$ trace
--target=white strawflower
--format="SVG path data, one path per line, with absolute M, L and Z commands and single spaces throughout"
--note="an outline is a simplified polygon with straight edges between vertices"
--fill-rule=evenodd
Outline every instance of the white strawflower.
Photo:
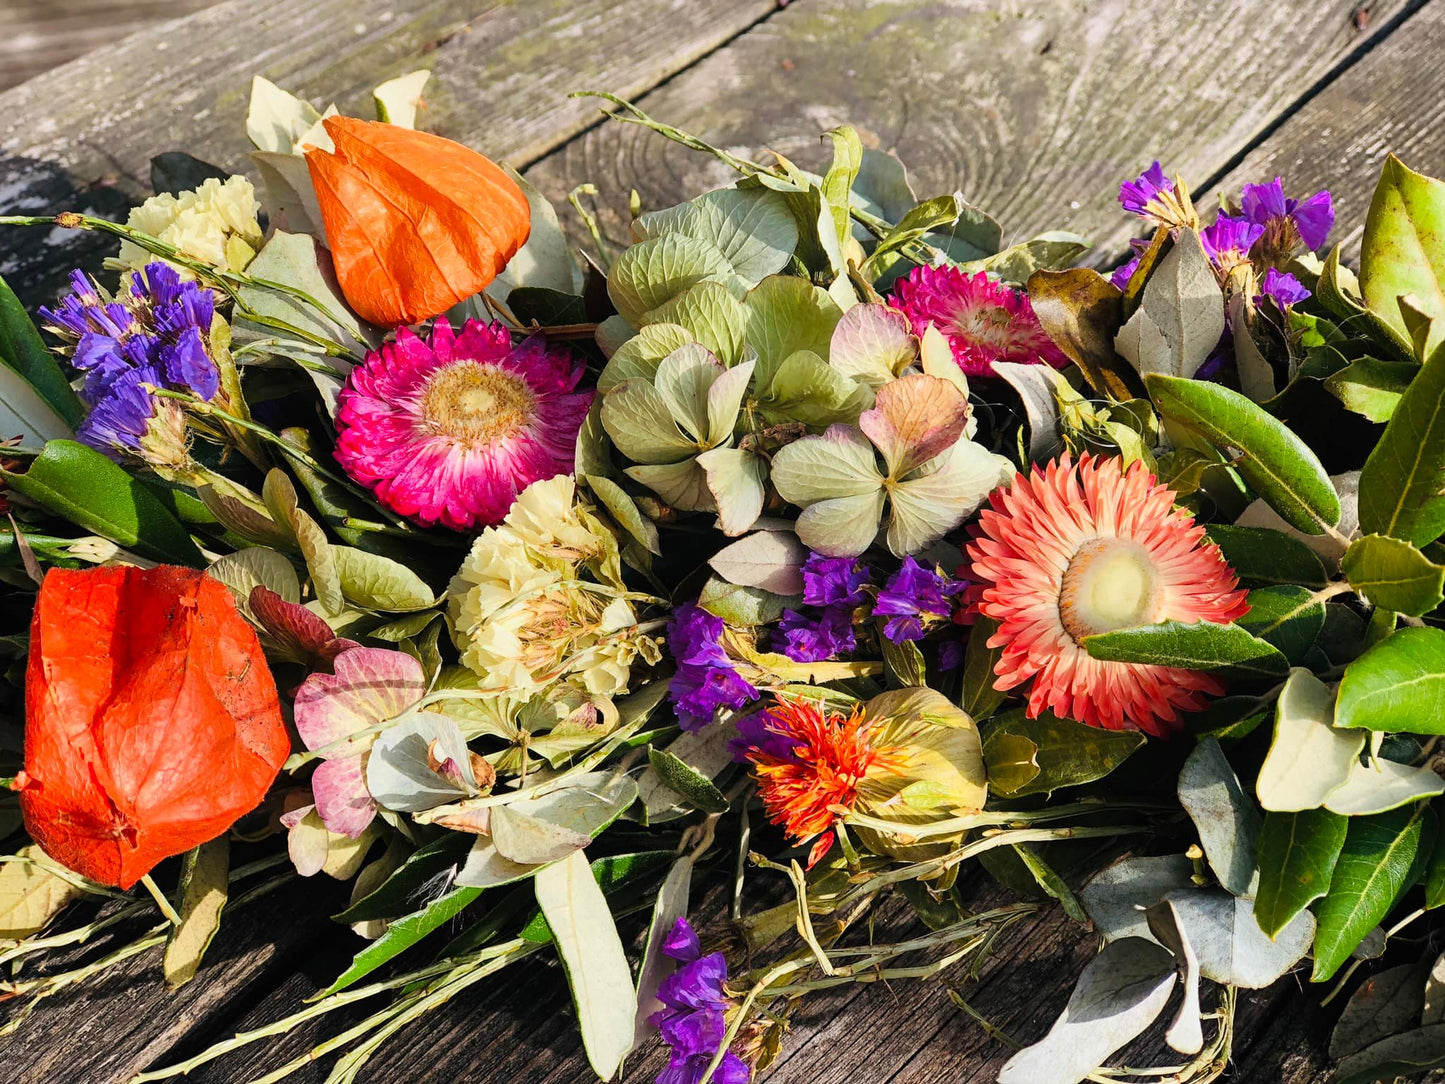
M 251 181 L 243 176 L 232 176 L 223 181 L 211 177 L 195 189 L 176 195 L 166 193 L 152 197 L 131 211 L 126 225 L 170 244 L 189 257 L 222 270 L 241 271 L 251 262 L 264 239 L 257 218 L 259 207 Z M 137 271 L 158 257 L 130 241 L 123 241 L 115 265 Z M 183 267 L 178 267 L 183 277 L 194 277 Z

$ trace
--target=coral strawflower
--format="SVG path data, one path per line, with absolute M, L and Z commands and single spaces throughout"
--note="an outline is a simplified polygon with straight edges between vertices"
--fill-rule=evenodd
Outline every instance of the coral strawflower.
M 594 393 L 575 390 L 585 371 L 581 361 L 537 335 L 514 347 L 506 326 L 471 320 L 457 334 L 445 320 L 435 323 L 428 341 L 405 329 L 351 372 L 338 400 L 336 458 L 350 476 L 371 488 L 383 505 L 426 526 L 440 524 L 460 530 L 500 523 L 521 491 L 531 483 L 572 471 L 577 435 Z
M 1171 667 L 1093 659 L 1080 642 L 1089 635 L 1168 620 L 1229 623 L 1247 612 L 1246 593 L 1237 589 L 1237 577 L 1189 514 L 1174 508 L 1175 494 L 1136 462 L 1126 472 L 1120 459 L 1082 456 L 1076 465 L 1066 456 L 995 492 L 979 519 L 979 536 L 966 547 L 973 577 L 983 583 L 978 610 L 1001 624 L 987 644 L 1004 649 L 995 669 L 998 689 L 1011 689 L 1031 680 L 1027 711 L 1032 718 L 1046 711 L 1108 729 L 1137 729 L 1163 737 L 1180 728 L 1180 712 L 1204 708 L 1208 696 L 1224 692 L 1223 682 L 1214 674 Z
M 860 705 L 848 714 L 824 711 L 816 702 L 799 699 L 779 699 L 774 706 L 739 722 L 739 736 L 731 745 L 736 758 L 751 763 L 768 820 L 782 827 L 790 839 L 797 844 L 822 835 L 810 858 L 811 865 L 832 845 L 832 824 L 853 810 L 866 777 L 871 770 L 896 772 L 903 766 L 903 748 L 874 743 L 873 722 Z
M 931 323 L 945 336 L 959 365 L 967 375 L 991 376 L 994 362 L 1030 364 L 1045 363 L 1061 369 L 1069 360 L 1043 330 L 1025 293 L 989 279 L 983 272 L 970 275 L 952 266 L 930 267 L 918 266 L 896 284 L 892 302 L 907 315 L 916 334 L 921 336 Z

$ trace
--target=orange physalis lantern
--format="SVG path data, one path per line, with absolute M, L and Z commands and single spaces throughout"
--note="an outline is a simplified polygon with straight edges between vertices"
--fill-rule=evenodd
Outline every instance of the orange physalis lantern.
M 523 191 L 503 170 L 482 155 L 446 138 L 378 122 L 333 116 L 323 122 L 336 150 L 306 149 L 306 157 L 340 287 L 349 305 L 363 318 L 385 328 L 413 324 L 440 314 L 488 286 L 527 239 L 530 231 L 530 207 Z
M 25 772 L 18 783 L 25 825 L 32 838 L 55 860 L 95 881 L 128 889 L 162 860 L 217 837 L 263 799 L 291 748 L 273 681 L 255 633 L 238 612 L 228 588 L 201 571 L 163 566 L 148 570 L 125 567 L 49 571 L 40 590 L 32 624 L 26 686 Z

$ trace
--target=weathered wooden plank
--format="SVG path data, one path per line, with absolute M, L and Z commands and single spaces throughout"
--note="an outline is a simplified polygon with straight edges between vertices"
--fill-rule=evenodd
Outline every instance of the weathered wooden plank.
M 314 881 L 287 885 L 227 917 L 197 979 L 176 991 L 169 990 L 161 975 L 159 948 L 42 1001 L 5 1044 L 0 1079 L 17 1084 L 54 1084 L 58 1081 L 118 1084 L 164 1055 L 190 1031 L 217 1019 L 228 1019 L 300 967 L 318 939 L 332 933 L 328 915 L 346 904 L 343 887 L 323 877 Z
M 380 81 L 423 66 L 436 72 L 423 122 L 430 128 L 523 166 L 555 147 L 593 121 L 594 109 L 565 95 L 578 87 L 602 86 L 630 94 L 642 94 L 771 12 L 776 0 L 559 0 L 423 0 L 400 9 L 390 0 L 232 0 L 176 23 L 151 28 L 112 48 L 73 62 L 0 95 L 0 213 L 39 213 L 70 208 L 116 217 L 150 192 L 148 160 L 154 153 L 179 148 L 236 171 L 247 166 L 244 121 L 251 77 L 259 73 L 319 103 L 370 116 L 369 91 Z M 67 268 L 97 255 L 97 241 L 73 233 L 0 233 L 0 271 L 28 301 L 57 286 Z
M 698 133 L 718 145 L 757 153 L 765 146 L 816 165 L 819 132 L 840 122 L 854 123 L 869 144 L 896 151 L 909 167 L 920 196 L 957 189 L 998 218 L 1011 238 L 1047 228 L 1071 228 L 1095 239 L 1102 257 L 1121 251 L 1133 225 L 1114 203 L 1118 183 L 1157 157 L 1193 177 L 1208 177 L 1272 123 L 1278 114 L 1406 6 L 1402 0 L 1374 4 L 1366 29 L 1356 29 L 1354 0 L 1292 0 L 1263 6 L 1248 0 L 1018 4 L 957 0 L 802 0 L 648 96 L 641 104 L 654 116 Z M 632 125 L 608 124 L 569 144 L 533 169 L 531 176 L 555 199 L 583 179 L 597 183 L 607 198 L 607 235 L 623 239 L 627 192 L 638 187 L 646 207 L 664 206 L 728 179 L 728 169 Z
M 9 0 L 0 7 L 0 90 L 4 90 L 96 48 L 111 47 L 121 38 L 154 23 L 180 17 L 213 4 L 218 0 Z
M 1384 158 L 1394 152 L 1414 169 L 1436 176 L 1445 176 L 1445 134 L 1438 122 L 1445 95 L 1445 3 L 1433 0 L 1411 16 L 1378 47 L 1321 90 L 1257 146 L 1216 186 L 1220 191 L 1237 194 L 1242 183 L 1283 176 L 1289 194 L 1302 194 L 1328 187 L 1333 194 L 1339 226 L 1330 240 L 1343 242 L 1351 260 L 1357 253 L 1366 210 Z

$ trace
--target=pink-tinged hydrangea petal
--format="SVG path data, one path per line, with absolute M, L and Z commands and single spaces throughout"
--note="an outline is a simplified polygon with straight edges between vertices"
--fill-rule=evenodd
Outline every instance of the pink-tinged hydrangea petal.
M 353 838 L 358 838 L 376 816 L 376 805 L 366 786 L 363 756 L 357 755 L 321 762 L 312 776 L 312 787 L 318 814 L 327 830 Z
M 991 280 L 982 272 L 970 275 L 953 266 L 933 267 L 919 266 L 897 282 L 892 302 L 908 316 L 915 334 L 921 337 L 931 323 L 949 342 L 955 359 L 967 375 L 993 376 L 993 363 L 1046 364 L 1062 369 L 1069 360 L 1043 330 L 1025 293 Z
M 375 735 L 366 735 L 354 741 L 343 740 L 399 715 L 422 697 L 427 687 L 421 664 L 409 655 L 389 649 L 357 647 L 336 656 L 333 674 L 313 673 L 303 683 L 296 695 L 294 717 L 297 731 L 309 750 L 318 751 L 328 760 L 353 757 L 369 745 Z
M 912 374 L 886 384 L 878 390 L 874 407 L 860 415 L 859 426 L 884 456 L 892 477 L 898 478 L 954 445 L 965 429 L 969 413 L 967 401 L 948 380 L 923 374 Z
M 576 438 L 595 393 L 575 390 L 586 372 L 581 360 L 537 334 L 514 348 L 506 326 L 469 320 L 458 334 L 442 321 L 435 324 L 429 344 L 405 328 L 352 372 L 339 397 L 336 459 L 353 478 L 371 487 L 383 505 L 426 526 L 440 524 L 460 531 L 501 522 L 520 491 L 533 482 L 572 471 Z

